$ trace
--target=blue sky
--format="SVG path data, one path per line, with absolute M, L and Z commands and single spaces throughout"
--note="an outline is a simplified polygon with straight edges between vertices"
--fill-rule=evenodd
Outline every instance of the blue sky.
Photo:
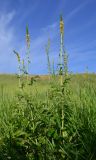
M 52 62 L 54 58 L 55 63 L 58 64 L 58 58 L 60 47 L 59 23 L 60 14 L 64 15 L 63 16 L 65 29 L 64 32 L 64 44 L 65 48 L 68 53 L 69 57 L 69 71 L 76 72 L 85 72 L 87 65 L 89 72 L 96 72 L 96 0 L 15 0 L 0 0 L 0 73 L 17 73 L 17 61 L 15 56 L 13 52 L 14 49 L 20 53 L 21 57 L 24 57 L 25 52 L 26 48 L 25 41 L 26 25 L 28 23 L 31 40 L 31 52 L 30 57 L 31 61 L 30 68 L 30 74 L 47 74 L 47 63 L 45 51 L 45 46 L 49 37 L 51 39 L 50 58 Z

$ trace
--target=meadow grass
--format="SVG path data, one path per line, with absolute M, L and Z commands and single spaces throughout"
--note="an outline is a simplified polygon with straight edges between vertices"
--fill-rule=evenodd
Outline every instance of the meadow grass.
M 71 77 L 67 85 L 59 85 L 59 80 L 58 76 L 51 84 L 48 77 L 49 76 L 40 76 L 35 83 L 31 86 L 27 86 L 27 88 L 22 91 L 18 90 L 18 81 L 15 75 L 0 75 L 0 160 L 14 159 L 19 160 L 33 160 L 37 159 L 44 160 L 46 159 L 51 160 L 59 160 L 96 160 L 96 84 L 96 74 L 78 74 L 69 76 Z M 61 117 L 62 113 L 62 105 L 64 109 L 64 128 L 63 132 L 64 134 L 63 137 L 61 133 L 62 125 L 62 121 Z

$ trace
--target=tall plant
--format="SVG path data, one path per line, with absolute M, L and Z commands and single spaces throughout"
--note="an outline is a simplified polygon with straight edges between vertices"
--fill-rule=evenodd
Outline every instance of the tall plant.
M 20 54 L 14 50 L 13 51 L 17 58 L 18 62 L 18 75 L 19 83 L 19 87 L 20 89 L 22 85 L 21 84 L 21 61 Z
M 47 57 L 47 62 L 48 68 L 49 78 L 50 80 L 51 71 L 51 67 L 49 55 L 50 43 L 50 39 L 48 39 L 47 46 L 46 44 L 45 49 Z
M 60 77 L 61 81 L 60 82 L 62 86 L 63 83 L 63 51 L 64 43 L 63 45 L 64 41 L 63 42 L 64 34 L 64 24 L 62 16 L 60 18 L 60 54 L 59 55 L 60 61 L 59 66 L 60 64 L 59 73 Z
M 59 71 L 60 79 L 60 84 L 62 88 L 63 82 L 63 49 L 64 45 L 63 45 L 64 31 L 64 24 L 62 16 L 60 18 L 60 55 L 59 53 L 60 59 L 60 65 L 59 63 L 60 67 Z M 64 107 L 62 104 L 62 108 L 61 119 L 61 133 L 64 138 Z
M 64 75 L 65 79 L 68 74 L 68 55 L 66 51 L 64 51 Z
M 28 28 L 28 24 L 26 27 L 26 47 L 27 45 L 26 57 L 22 60 L 19 53 L 14 50 L 15 51 L 13 51 L 17 58 L 18 62 L 18 71 L 19 85 L 20 88 L 24 87 L 24 76 L 27 75 L 27 79 L 26 84 L 28 84 L 28 78 L 29 68 L 30 58 L 29 60 L 30 52 L 30 37 Z
M 27 49 L 26 54 L 26 59 L 27 63 L 26 61 L 27 65 L 26 67 L 27 73 L 27 85 L 28 83 L 28 76 L 29 70 L 30 58 L 29 59 L 30 55 L 30 36 L 28 26 L 27 24 L 26 29 L 26 45 Z

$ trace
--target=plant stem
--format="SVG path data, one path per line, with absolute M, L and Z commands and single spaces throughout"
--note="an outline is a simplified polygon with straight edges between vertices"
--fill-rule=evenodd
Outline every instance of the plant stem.
M 20 61 L 18 65 L 18 70 L 19 82 L 19 88 L 21 88 L 21 79 L 20 66 Z
M 45 49 L 46 51 L 47 58 L 48 66 L 49 79 L 50 82 L 51 71 L 51 68 L 49 55 L 50 44 L 50 40 L 49 38 Z
M 64 29 L 64 25 L 63 20 L 61 15 L 60 20 L 60 84 L 62 89 L 63 81 L 63 41 Z M 61 116 L 61 132 L 63 138 L 64 136 L 64 108 L 62 104 L 61 113 L 62 111 Z M 62 94 L 63 94 L 63 93 L 62 92 Z

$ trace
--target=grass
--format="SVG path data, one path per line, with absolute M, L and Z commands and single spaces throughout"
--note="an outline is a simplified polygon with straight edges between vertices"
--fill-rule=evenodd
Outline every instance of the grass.
M 6 93 L 10 94 L 11 93 L 15 93 L 16 90 L 18 90 L 18 79 L 16 75 L 12 75 L 2 74 L 0 76 L 0 90 L 4 89 Z M 38 75 L 36 79 L 36 80 L 38 83 L 38 87 L 41 87 L 46 88 L 47 86 L 47 84 L 45 80 L 47 80 L 48 83 L 48 79 L 47 76 L 41 76 L 40 79 Z M 37 85 L 37 83 L 34 83 L 34 86 L 31 87 L 30 85 L 29 89 L 30 87 L 35 89 Z M 34 77 L 36 77 L 35 75 Z
M 3 160 L 12 159 L 21 160 L 25 159 L 32 160 L 38 159 L 42 160 L 44 159 L 53 160 L 57 159 L 64 160 L 96 160 L 96 84 L 95 86 L 96 78 L 96 74 L 77 74 L 75 75 L 71 75 L 71 79 L 67 83 L 63 83 L 63 86 L 60 86 L 57 79 L 50 84 L 48 76 L 41 76 L 34 82 L 32 86 L 28 86 L 23 92 L 21 91 L 18 92 L 18 81 L 15 75 L 0 75 L 0 137 L 0 159 Z M 64 135 L 61 134 L 62 130 L 62 120 L 61 118 L 62 106 L 64 110 L 64 129 L 63 131 Z

